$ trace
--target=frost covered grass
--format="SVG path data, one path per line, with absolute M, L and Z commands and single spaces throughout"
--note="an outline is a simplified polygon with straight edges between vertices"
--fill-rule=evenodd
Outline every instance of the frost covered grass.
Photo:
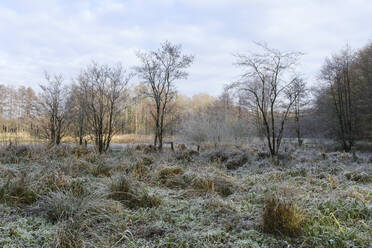
M 46 150 L 39 148 L 18 147 L 10 151 L 3 149 L 0 153 L 0 247 L 223 247 L 370 247 L 372 240 L 372 154 L 358 153 L 327 152 L 323 149 L 287 147 L 285 153 L 274 160 L 258 147 L 253 146 L 242 150 L 227 147 L 216 150 L 209 150 L 199 153 L 186 150 L 158 153 L 148 149 L 129 149 L 119 152 L 110 152 L 100 156 L 89 150 L 63 147 Z

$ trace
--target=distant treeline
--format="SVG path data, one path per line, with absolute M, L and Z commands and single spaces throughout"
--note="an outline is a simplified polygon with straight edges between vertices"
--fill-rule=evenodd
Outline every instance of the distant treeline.
M 284 52 L 270 48 L 265 44 L 257 44 L 263 53 L 236 54 L 236 64 L 242 71 L 241 77 L 235 82 L 227 83 L 223 92 L 218 98 L 201 93 L 190 98 L 177 93 L 176 82 L 188 76 L 187 69 L 193 62 L 195 56 L 182 54 L 181 47 L 165 41 L 157 50 L 137 53 L 140 63 L 132 70 L 127 70 L 120 65 L 104 65 L 94 62 L 85 67 L 68 85 L 60 74 L 53 75 L 45 74 L 45 82 L 41 82 L 40 94 L 36 95 L 33 89 L 22 86 L 18 88 L 0 85 L 0 132 L 4 134 L 13 134 L 26 133 L 32 137 L 49 140 L 51 144 L 59 144 L 64 137 L 68 136 L 76 139 L 82 145 L 85 138 L 95 143 L 99 153 L 107 150 L 113 136 L 117 134 L 154 134 L 154 146 L 161 150 L 164 136 L 180 137 L 186 142 L 199 146 L 204 143 L 241 145 L 248 142 L 253 137 L 260 137 L 265 140 L 272 155 L 277 155 L 283 136 L 296 138 L 300 146 L 304 138 L 330 138 L 340 143 L 345 151 L 350 151 L 357 140 L 366 140 L 372 138 L 372 42 L 357 51 L 347 47 L 326 59 L 318 75 L 318 86 L 310 89 L 296 67 L 297 63 L 302 54 L 295 52 Z M 136 77 L 139 83 L 134 83 Z

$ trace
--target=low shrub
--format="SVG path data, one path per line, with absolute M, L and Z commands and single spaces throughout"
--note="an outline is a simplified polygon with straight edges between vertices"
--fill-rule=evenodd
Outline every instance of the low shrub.
M 288 202 L 284 201 L 272 196 L 271 196 L 266 199 L 264 207 L 262 216 L 263 220 L 263 231 L 269 233 L 281 235 L 285 235 L 293 237 L 299 236 L 302 232 L 302 227 L 304 219 L 303 211 L 292 202 Z

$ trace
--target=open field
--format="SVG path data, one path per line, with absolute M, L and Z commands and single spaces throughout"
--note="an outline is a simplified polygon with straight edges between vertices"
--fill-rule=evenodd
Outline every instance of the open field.
M 50 150 L 21 146 L 9 148 L 3 147 L 0 154 L 0 247 L 372 247 L 372 153 L 353 153 L 329 152 L 316 148 L 300 149 L 287 145 L 285 154 L 273 160 L 257 146 L 240 150 L 233 148 L 204 151 L 200 154 L 190 150 L 165 151 L 159 154 L 144 146 L 134 147 L 99 155 L 83 148 L 54 147 Z
M 33 145 L 41 143 L 46 143 L 49 141 L 46 139 L 42 139 L 31 136 L 28 132 L 22 132 L 20 133 L 0 133 L 0 145 L 8 145 L 10 142 L 14 144 L 20 144 Z M 134 144 L 149 143 L 153 142 L 153 137 L 150 135 L 128 134 L 117 134 L 112 137 L 112 143 L 123 144 Z M 63 137 L 63 142 L 69 144 L 78 143 L 78 138 L 68 137 Z M 91 137 L 87 136 L 83 138 L 89 143 L 92 143 Z

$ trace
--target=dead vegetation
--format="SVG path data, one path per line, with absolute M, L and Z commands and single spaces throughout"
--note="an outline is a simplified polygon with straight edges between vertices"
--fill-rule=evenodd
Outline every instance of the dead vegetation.
M 293 149 L 286 155 L 274 159 L 259 155 L 265 151 L 254 149 L 239 150 L 234 148 L 204 151 L 201 155 L 189 150 L 177 151 L 149 152 L 133 147 L 121 152 L 115 152 L 99 155 L 83 148 L 56 147 L 33 154 L 36 149 L 20 153 L 16 162 L 4 164 L 11 152 L 2 149 L 0 171 L 0 241 L 0 246 L 9 247 L 165 247 L 279 247 L 368 247 L 372 233 L 371 188 L 371 166 L 369 154 L 360 153 L 355 156 L 337 152 L 326 152 L 315 149 Z M 180 156 L 181 152 L 193 156 Z
M 282 235 L 286 235 L 294 237 L 299 236 L 302 232 L 302 226 L 304 219 L 304 215 L 302 210 L 294 203 L 279 199 L 273 196 L 271 196 L 266 199 L 262 216 L 263 220 L 263 230 L 268 233 L 270 233 Z
M 119 201 L 129 208 L 150 208 L 159 206 L 161 203 L 161 199 L 154 195 L 151 195 L 137 183 L 125 175 L 119 175 L 118 177 L 114 178 L 110 184 L 109 188 L 110 192 L 108 196 L 110 198 Z

